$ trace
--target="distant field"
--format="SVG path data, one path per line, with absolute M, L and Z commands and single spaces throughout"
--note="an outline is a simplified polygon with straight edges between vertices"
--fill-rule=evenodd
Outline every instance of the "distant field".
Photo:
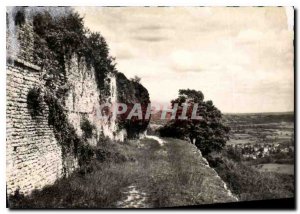
M 279 164 L 270 163 L 266 164 L 262 164 L 251 166 L 255 169 L 262 172 L 275 172 L 283 174 L 293 175 L 294 173 L 294 165 L 290 164 Z
M 294 121 L 294 113 L 292 112 L 284 112 L 282 113 L 255 113 L 235 114 L 224 114 L 224 118 L 227 122 L 231 122 L 241 124 L 246 124 L 250 122 L 250 123 L 255 124 L 270 124 L 275 123 L 275 124 L 287 122 L 285 123 L 293 123 Z
M 290 112 L 286 113 L 273 113 L 239 114 L 224 114 L 224 123 L 228 125 L 231 128 L 230 139 L 227 144 L 244 144 L 248 143 L 252 144 L 259 143 L 280 143 L 278 144 L 287 143 L 292 143 L 294 136 L 294 114 Z
M 233 145 L 240 144 L 255 143 L 256 141 L 249 139 L 230 139 L 227 143 L 227 145 Z

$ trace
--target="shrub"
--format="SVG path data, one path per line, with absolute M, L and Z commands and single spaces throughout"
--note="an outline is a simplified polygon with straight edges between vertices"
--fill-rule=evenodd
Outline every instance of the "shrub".
M 77 135 L 74 127 L 69 122 L 63 108 L 58 99 L 57 99 L 49 92 L 44 95 L 45 101 L 49 108 L 48 124 L 52 126 L 54 130 L 55 137 L 60 144 L 62 149 L 62 157 L 64 158 L 70 154 L 78 158 L 79 165 L 85 174 L 88 170 L 87 167 L 91 160 L 94 154 L 94 152 L 91 147 L 87 143 L 85 138 L 81 138 Z M 90 128 L 88 125 L 84 127 Z M 64 165 L 64 170 L 67 170 Z
M 84 133 L 84 136 L 82 137 L 87 138 L 92 138 L 93 134 L 93 130 L 95 129 L 95 126 L 91 124 L 89 120 L 87 118 L 83 118 L 80 125 L 81 128 Z
M 227 157 L 221 154 L 210 154 L 207 159 L 211 167 L 215 169 L 221 178 L 225 181 L 232 192 L 242 200 L 261 200 L 281 198 L 285 198 L 294 197 L 294 180 L 293 176 L 288 175 L 278 174 L 274 172 L 259 172 L 244 164 L 239 162 L 234 161 Z
M 43 113 L 43 103 L 42 105 L 43 99 L 41 95 L 41 89 L 36 87 L 35 87 L 31 89 L 30 89 L 27 95 L 27 107 L 31 116 L 34 118 L 38 117 L 36 116 L 41 116 Z
M 122 146 L 118 143 L 111 140 L 109 138 L 105 137 L 102 134 L 99 139 L 97 145 L 97 146 L 95 149 L 95 154 L 96 158 L 99 162 L 103 162 L 107 161 L 115 163 L 119 163 L 124 162 L 128 160 L 134 160 L 126 155 L 126 151 L 124 151 L 124 146 Z M 126 144 L 126 142 L 121 143 L 124 144 Z

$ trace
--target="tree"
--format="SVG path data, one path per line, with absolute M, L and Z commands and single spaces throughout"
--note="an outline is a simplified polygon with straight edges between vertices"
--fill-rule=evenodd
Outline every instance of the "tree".
M 213 151 L 219 151 L 225 146 L 226 142 L 229 138 L 229 127 L 225 126 L 222 122 L 222 115 L 220 111 L 214 106 L 212 101 L 204 101 L 204 94 L 200 91 L 192 90 L 188 89 L 184 90 L 179 90 L 179 95 L 176 99 L 171 101 L 172 106 L 174 109 L 175 103 L 178 103 L 178 109 L 176 113 L 175 118 L 170 121 L 163 127 L 159 131 L 161 136 L 166 137 L 172 137 L 184 139 L 189 139 L 191 143 L 195 143 L 195 144 L 202 152 L 205 155 Z M 194 119 L 192 118 L 194 106 L 196 110 L 196 103 L 198 106 L 197 110 L 195 111 L 197 116 L 200 116 L 201 119 Z M 187 105 L 186 115 L 187 119 L 183 119 L 181 116 L 184 109 L 183 105 Z
M 140 83 L 141 79 L 141 78 L 136 75 L 134 77 L 130 79 L 132 82 Z

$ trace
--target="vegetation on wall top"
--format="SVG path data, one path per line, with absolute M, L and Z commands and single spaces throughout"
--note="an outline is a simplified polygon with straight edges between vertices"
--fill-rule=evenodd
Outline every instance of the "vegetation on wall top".
M 127 112 L 119 116 L 118 121 L 119 128 L 125 128 L 127 132 L 128 138 L 134 138 L 138 137 L 139 133 L 143 132 L 147 129 L 150 119 L 145 119 L 146 109 L 150 100 L 149 94 L 147 90 L 140 82 L 140 78 L 136 78 L 129 80 L 126 77 L 123 73 L 117 73 L 117 78 L 118 98 L 119 102 L 127 104 Z M 136 116 L 131 118 L 130 120 L 126 119 L 131 109 L 135 103 L 141 104 L 143 119 L 138 119 Z
M 28 110 L 30 114 L 33 118 L 37 118 L 35 117 L 40 116 L 43 114 L 43 107 L 42 103 L 43 101 L 41 93 L 41 89 L 37 87 L 33 87 L 35 88 L 30 89 L 27 95 L 27 104 Z
M 58 11 L 58 15 L 54 15 L 47 10 L 36 10 L 39 11 L 33 14 L 33 28 L 36 35 L 35 42 L 35 54 L 36 62 L 41 66 L 46 66 L 53 78 L 64 79 L 65 67 L 70 61 L 71 57 L 76 54 L 79 60 L 83 57 L 88 67 L 92 67 L 94 68 L 98 89 L 103 90 L 105 86 L 105 79 L 108 74 L 115 71 L 115 66 L 114 59 L 109 54 L 109 49 L 107 43 L 100 33 L 96 32 L 92 32 L 84 26 L 83 18 L 71 8 L 62 8 L 61 11 Z

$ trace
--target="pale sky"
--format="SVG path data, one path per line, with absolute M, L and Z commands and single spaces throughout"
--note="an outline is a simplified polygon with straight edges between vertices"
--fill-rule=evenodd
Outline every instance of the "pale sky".
M 293 37 L 293 8 L 265 7 L 130 7 L 86 7 L 75 9 L 84 16 L 85 25 L 93 31 L 98 31 L 104 36 L 110 48 L 111 55 L 116 57 L 117 69 L 129 78 L 136 75 L 142 78 L 141 83 L 149 90 L 151 102 L 166 103 L 178 96 L 178 90 L 187 88 L 201 90 L 205 96 L 205 100 L 212 100 L 216 106 L 223 112 L 270 112 L 293 111 L 294 102 Z

